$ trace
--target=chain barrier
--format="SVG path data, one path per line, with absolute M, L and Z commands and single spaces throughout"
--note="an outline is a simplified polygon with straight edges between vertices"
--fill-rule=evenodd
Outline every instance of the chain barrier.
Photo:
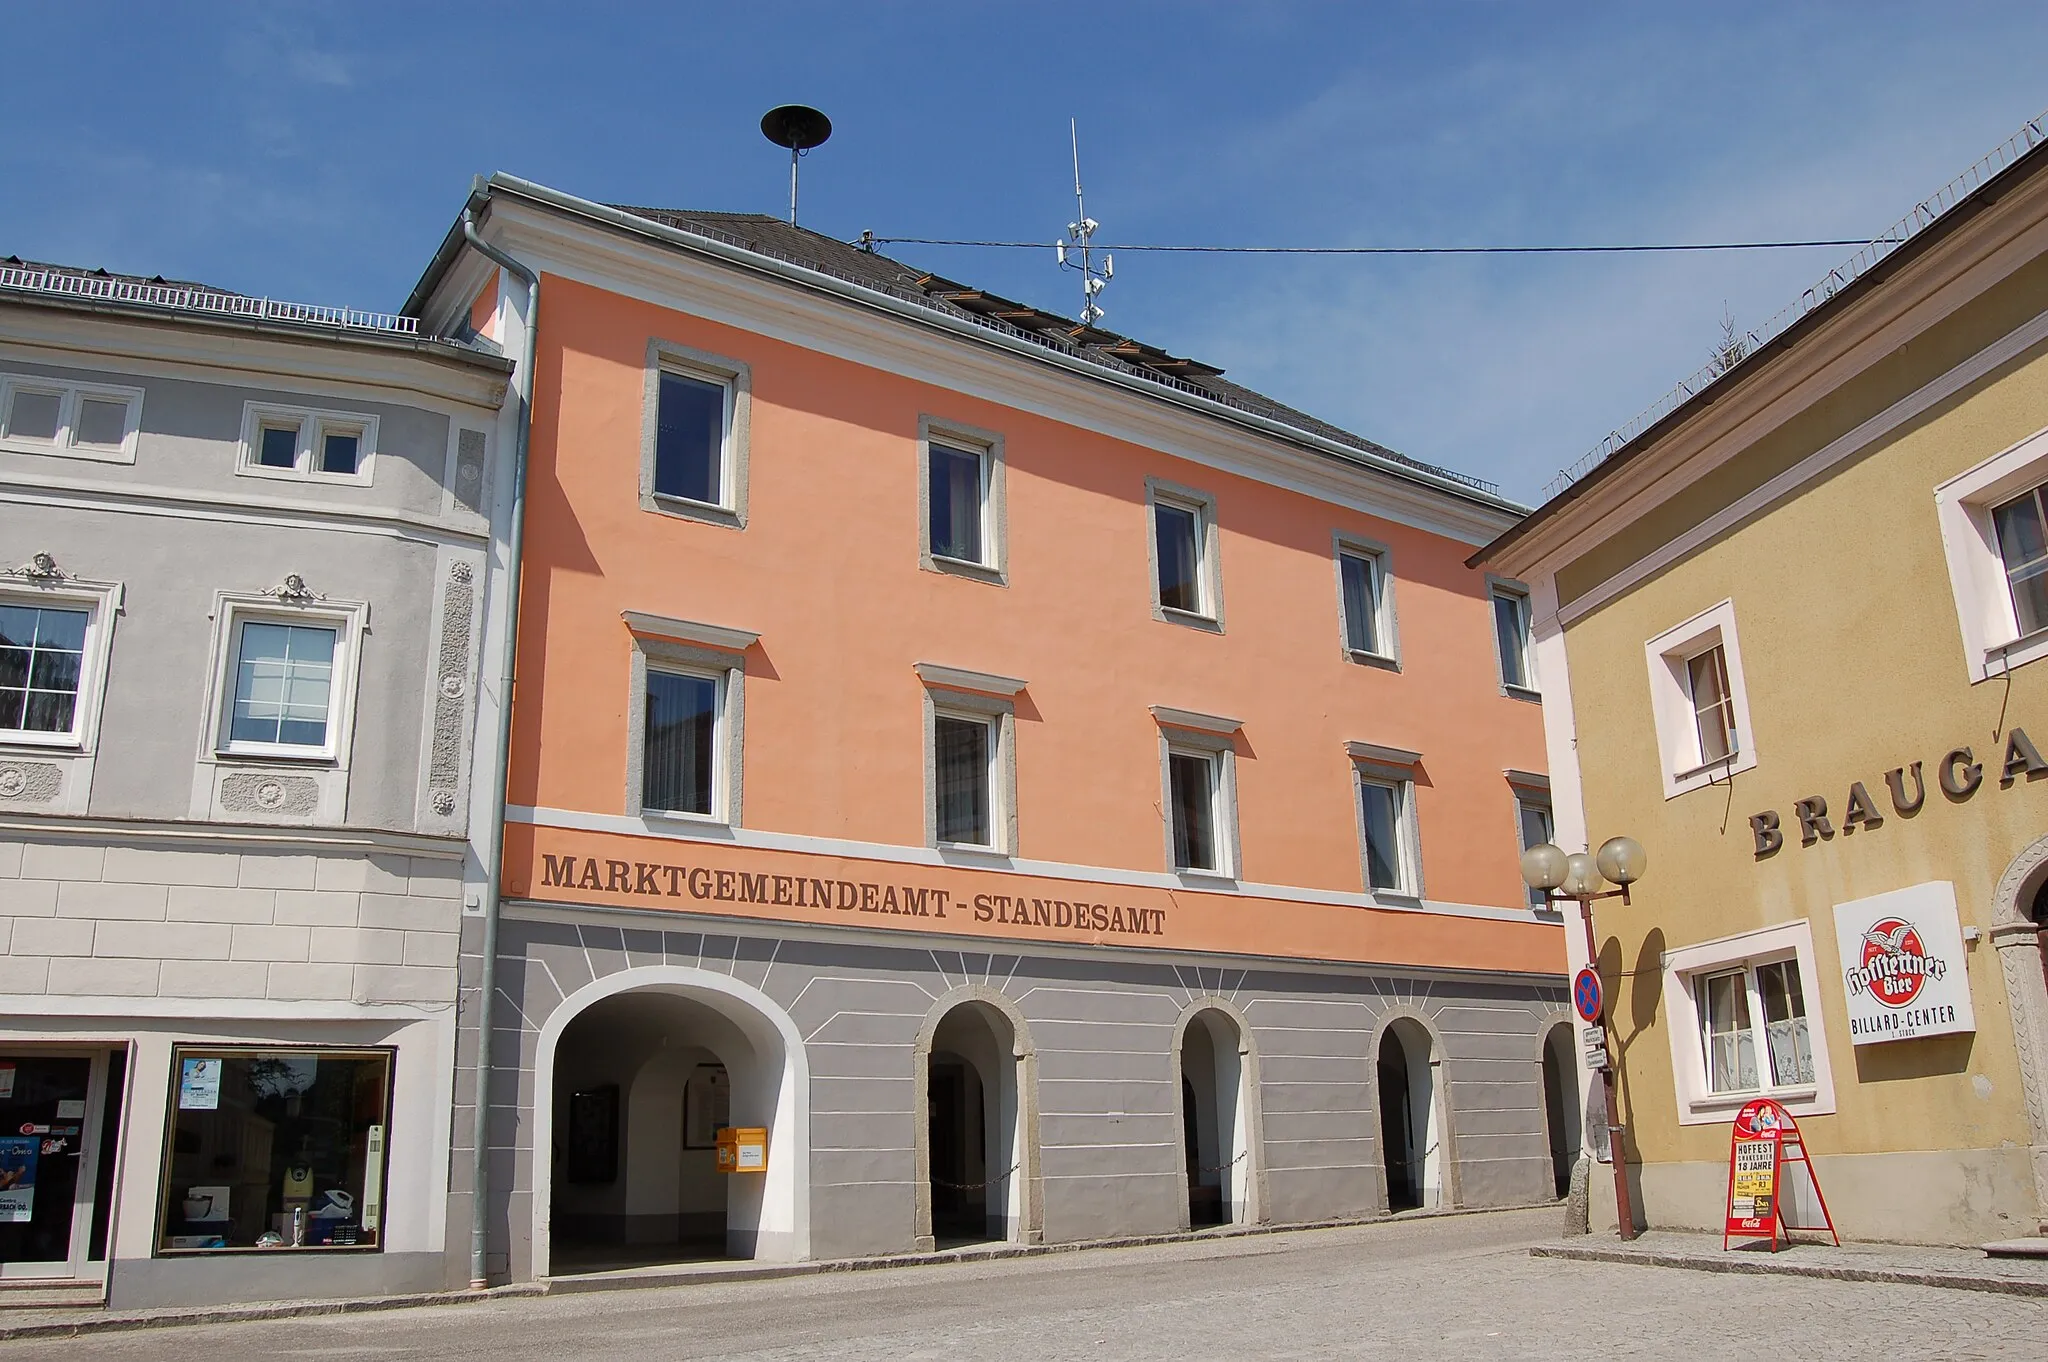
M 941 1179 L 932 1174 L 930 1180 L 934 1186 L 963 1191 L 980 1190 L 1006 1181 L 1019 1170 L 1020 1164 L 1013 1164 L 1010 1169 L 995 1177 L 981 1182 L 967 1183 L 956 1183 Z
M 1225 1172 L 1244 1160 L 1248 1151 L 1244 1151 L 1226 1163 L 1215 1165 L 1197 1165 L 1198 1171 L 1203 1173 L 1214 1172 Z

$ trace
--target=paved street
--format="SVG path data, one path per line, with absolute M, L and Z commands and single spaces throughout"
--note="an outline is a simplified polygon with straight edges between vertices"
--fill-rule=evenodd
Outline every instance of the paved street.
M 0 1344 L 0 1359 L 62 1356 L 81 1359 L 548 1359 L 553 1362 L 719 1358 L 763 1362 L 829 1357 L 836 1362 L 1056 1362 L 1060 1359 L 1398 1358 L 1402 1359 L 1827 1357 L 1848 1345 L 1939 1359 L 2048 1357 L 2048 1302 L 1972 1292 L 1532 1259 L 1525 1247 L 1554 1233 L 1558 1213 L 1544 1210 L 1179 1245 L 721 1285 L 622 1291 L 233 1325 L 203 1326 Z

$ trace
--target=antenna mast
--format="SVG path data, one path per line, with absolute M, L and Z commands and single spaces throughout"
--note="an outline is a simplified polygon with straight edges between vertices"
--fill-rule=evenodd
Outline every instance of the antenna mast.
M 1098 270 L 1092 260 L 1092 238 L 1100 224 L 1087 216 L 1079 166 L 1077 120 L 1070 118 L 1070 138 L 1072 146 L 1077 220 L 1068 225 L 1066 237 L 1055 245 L 1061 268 L 1078 270 L 1083 276 L 1083 307 L 1080 314 L 1081 325 L 1091 326 L 1107 314 L 1095 301 L 1113 275 L 1113 258 L 1106 253 Z M 1069 258 L 1069 251 L 1078 251 L 1078 264 Z

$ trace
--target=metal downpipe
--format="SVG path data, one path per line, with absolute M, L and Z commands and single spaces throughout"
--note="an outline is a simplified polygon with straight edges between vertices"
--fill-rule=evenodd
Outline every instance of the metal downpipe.
M 514 385 L 520 404 L 516 435 L 506 574 L 507 608 L 493 781 L 493 813 L 485 832 L 489 852 L 483 859 L 485 879 L 478 1006 L 470 1243 L 470 1285 L 475 1291 L 488 1288 L 489 1162 L 489 1106 L 504 830 L 507 803 L 513 694 L 516 672 L 527 474 L 533 404 L 540 281 L 536 273 L 480 237 L 472 210 L 465 208 L 462 220 L 463 236 L 474 249 L 527 286 L 522 353 Z

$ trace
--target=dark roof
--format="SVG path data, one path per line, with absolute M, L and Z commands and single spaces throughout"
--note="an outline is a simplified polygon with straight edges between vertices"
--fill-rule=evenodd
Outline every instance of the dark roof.
M 1125 372 L 1136 373 L 1360 451 L 1441 477 L 1498 497 L 1496 484 L 1414 459 L 1222 377 L 1223 369 L 1170 353 L 1134 339 L 980 290 L 847 242 L 765 215 L 610 205 L 614 209 L 669 228 L 704 236 L 924 304 L 955 316 L 997 326 L 1046 345 Z
M 108 271 L 103 267 L 88 269 L 82 267 L 28 260 L 15 255 L 0 258 L 0 267 L 41 272 L 84 279 L 99 279 L 142 286 L 165 287 L 238 297 L 248 296 L 232 290 L 196 281 L 166 278 L 160 275 L 149 277 Z

